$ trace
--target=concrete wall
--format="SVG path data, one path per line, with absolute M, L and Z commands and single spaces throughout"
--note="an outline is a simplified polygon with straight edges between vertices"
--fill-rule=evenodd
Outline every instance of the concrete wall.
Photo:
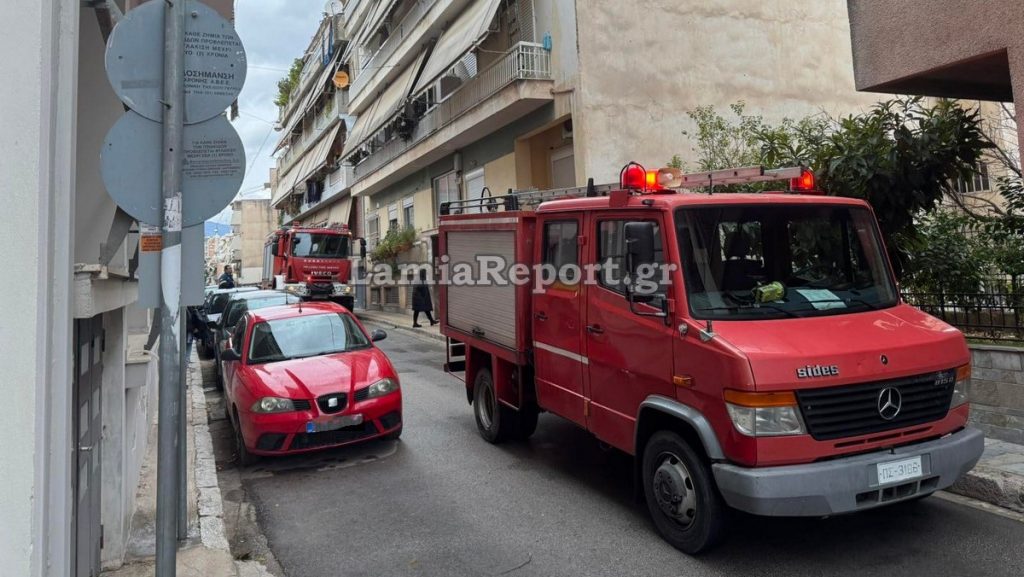
M 972 345 L 972 379 L 969 393 L 971 405 L 971 421 L 985 432 L 989 437 L 1024 445 L 1024 350 L 1007 347 L 979 345 Z
M 269 199 L 246 199 L 234 202 L 234 207 L 239 219 L 239 238 L 235 241 L 240 244 L 241 251 L 241 267 L 239 277 L 239 281 L 244 284 L 256 283 L 261 280 L 262 274 L 264 244 L 267 237 L 274 229 L 276 224 L 276 212 L 271 208 Z
M 694 127 L 685 113 L 703 104 L 724 108 L 730 103 L 744 99 L 748 113 L 762 115 L 770 121 L 813 114 L 823 109 L 832 114 L 853 112 L 880 98 L 855 92 L 846 6 L 844 0 L 816 0 L 812 2 L 794 2 L 790 0 L 653 0 L 576 0 L 580 80 L 573 112 L 578 185 L 591 175 L 598 182 L 613 182 L 624 164 L 632 159 L 653 166 L 664 165 L 677 153 L 686 161 L 692 154 L 692 146 L 681 133 Z

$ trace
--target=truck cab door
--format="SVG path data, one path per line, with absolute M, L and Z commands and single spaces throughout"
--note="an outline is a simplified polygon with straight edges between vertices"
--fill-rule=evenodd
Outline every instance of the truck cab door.
M 588 429 L 599 438 L 621 450 L 632 454 L 636 421 L 640 403 L 652 394 L 674 397 L 673 372 L 673 332 L 662 317 L 640 315 L 631 310 L 625 291 L 626 261 L 625 223 L 637 221 L 653 221 L 655 225 L 655 261 L 660 264 L 666 263 L 665 230 L 658 212 L 625 211 L 621 213 L 596 214 L 587 224 L 587 235 L 595 240 L 585 250 L 587 264 L 594 263 L 602 267 L 595 276 L 595 282 L 586 287 L 584 355 L 588 358 Z M 660 276 L 648 280 L 659 284 L 657 299 L 671 298 L 670 278 L 663 282 Z M 654 313 L 661 309 L 661 301 L 650 304 L 636 304 L 637 310 Z
M 537 224 L 541 240 L 537 245 L 534 263 L 540 263 L 548 273 L 535 273 L 548 278 L 538 278 L 540 293 L 534 294 L 532 327 L 536 390 L 538 402 L 541 407 L 584 426 L 586 426 L 584 380 L 586 358 L 582 351 L 581 310 L 584 286 L 579 272 L 580 258 L 580 233 L 582 229 L 582 213 L 541 215 Z M 550 278 L 554 271 L 563 271 L 562 278 Z M 563 274 L 567 271 L 576 270 L 575 278 L 570 274 Z

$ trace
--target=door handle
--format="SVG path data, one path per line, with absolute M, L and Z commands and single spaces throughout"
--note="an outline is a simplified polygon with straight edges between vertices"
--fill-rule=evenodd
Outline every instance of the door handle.
M 600 325 L 594 324 L 596 325 L 589 325 L 586 327 L 587 331 L 593 334 L 604 334 L 604 329 Z
M 83 452 L 90 452 L 93 450 L 93 446 L 79 446 L 78 449 Z
M 548 320 L 548 316 L 542 311 L 535 314 L 535 318 L 540 321 L 544 321 Z

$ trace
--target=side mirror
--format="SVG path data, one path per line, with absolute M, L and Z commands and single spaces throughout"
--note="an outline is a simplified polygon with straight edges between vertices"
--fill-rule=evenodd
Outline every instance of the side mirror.
M 387 338 L 387 333 L 382 329 L 375 329 L 371 334 L 370 338 L 372 342 L 377 342 L 383 340 Z
M 239 353 L 232 348 L 228 348 L 221 351 L 220 355 L 221 361 L 240 361 L 241 357 Z
M 359 238 L 360 248 L 360 259 L 365 260 L 367 256 L 367 243 L 365 238 Z
M 276 241 L 272 244 L 271 249 L 271 254 L 276 257 L 279 256 L 279 245 Z
M 661 299 L 661 311 L 656 313 L 639 311 L 633 306 L 637 303 L 644 304 L 652 303 L 659 295 L 648 293 L 637 293 L 635 287 L 642 268 L 650 273 L 654 272 L 657 265 L 655 261 L 655 223 L 648 221 L 628 222 L 624 225 L 624 231 L 626 246 L 626 266 L 630 281 L 625 288 L 631 311 L 635 314 L 645 316 L 668 317 L 666 299 Z

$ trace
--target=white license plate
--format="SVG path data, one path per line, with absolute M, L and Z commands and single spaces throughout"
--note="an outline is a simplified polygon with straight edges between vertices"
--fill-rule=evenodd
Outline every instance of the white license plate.
M 877 471 L 877 480 L 879 485 L 886 485 L 920 477 L 923 473 L 921 456 L 914 457 L 885 463 L 880 463 L 876 465 Z
M 331 418 L 319 421 L 309 421 L 306 425 L 306 432 L 309 433 L 331 431 L 354 425 L 358 425 L 363 423 L 363 414 L 355 414 Z

